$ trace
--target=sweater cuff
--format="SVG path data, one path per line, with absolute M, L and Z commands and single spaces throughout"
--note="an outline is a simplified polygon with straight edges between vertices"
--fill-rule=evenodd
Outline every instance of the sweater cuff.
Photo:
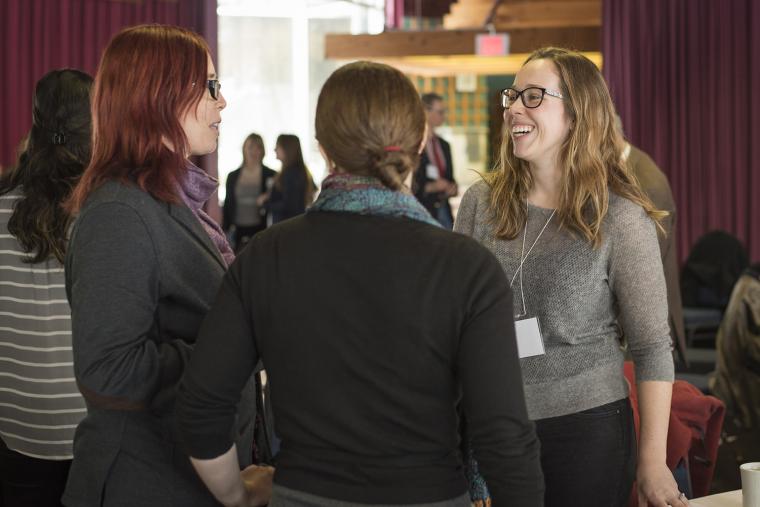
M 630 350 L 634 363 L 637 384 L 646 381 L 655 381 L 674 382 L 674 365 L 672 353 L 672 348 L 669 341 L 667 342 L 661 342 L 655 345 L 639 350 Z
M 233 430 L 228 431 L 226 436 L 223 432 L 192 432 L 185 428 L 180 432 L 181 438 L 181 443 L 184 450 L 190 457 L 197 459 L 214 459 L 226 453 L 232 446 L 235 442 L 232 434 Z

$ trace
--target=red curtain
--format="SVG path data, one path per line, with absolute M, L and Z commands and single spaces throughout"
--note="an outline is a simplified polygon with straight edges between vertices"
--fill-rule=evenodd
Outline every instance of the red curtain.
M 52 69 L 70 67 L 80 69 L 94 75 L 103 49 L 113 35 L 124 27 L 145 23 L 158 23 L 178 25 L 194 30 L 208 41 L 214 60 L 216 61 L 217 31 L 216 0 L 1 0 L 0 5 L 1 35 L 0 54 L 3 76 L 0 80 L 0 166 L 7 166 L 15 161 L 17 145 L 31 126 L 31 108 L 34 86 L 37 80 Z M 216 154 L 202 158 L 201 164 L 211 174 L 217 174 Z
M 604 71 L 628 138 L 652 157 L 669 177 L 678 210 L 677 238 L 680 258 L 684 260 L 691 247 L 702 234 L 715 229 L 722 229 L 738 237 L 746 246 L 753 261 L 760 259 L 760 107 L 760 4 L 754 0 L 603 0 L 603 39 Z

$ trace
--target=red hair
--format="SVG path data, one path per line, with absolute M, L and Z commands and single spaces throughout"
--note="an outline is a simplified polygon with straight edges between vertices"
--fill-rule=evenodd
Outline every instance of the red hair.
M 140 25 L 123 30 L 114 37 L 104 51 L 95 80 L 92 101 L 93 127 L 92 158 L 66 206 L 73 213 L 79 210 L 90 193 L 110 179 L 134 184 L 161 201 L 177 202 L 176 185 L 186 170 L 188 143 L 180 120 L 201 98 L 206 91 L 208 47 L 202 37 L 191 31 L 178 27 L 162 25 Z

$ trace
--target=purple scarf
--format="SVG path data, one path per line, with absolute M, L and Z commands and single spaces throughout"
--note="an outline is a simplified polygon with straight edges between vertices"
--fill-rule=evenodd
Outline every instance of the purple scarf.
M 188 161 L 187 170 L 183 178 L 178 184 L 178 193 L 185 205 L 191 210 L 221 254 L 228 267 L 234 261 L 235 255 L 218 223 L 211 218 L 202 208 L 218 187 L 218 180 L 210 176 L 204 171 Z

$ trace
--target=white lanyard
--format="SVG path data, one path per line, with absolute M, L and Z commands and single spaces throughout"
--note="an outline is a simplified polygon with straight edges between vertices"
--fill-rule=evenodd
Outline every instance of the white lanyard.
M 525 253 L 525 245 L 527 233 L 529 208 L 528 201 L 526 197 L 526 219 L 520 259 L 520 263 L 511 280 L 510 287 L 511 288 L 519 272 L 520 276 L 520 283 L 522 306 L 522 312 L 515 315 L 515 318 L 524 317 L 527 313 L 523 288 L 523 265 L 556 212 L 556 209 L 554 209 L 543 227 L 526 254 Z

